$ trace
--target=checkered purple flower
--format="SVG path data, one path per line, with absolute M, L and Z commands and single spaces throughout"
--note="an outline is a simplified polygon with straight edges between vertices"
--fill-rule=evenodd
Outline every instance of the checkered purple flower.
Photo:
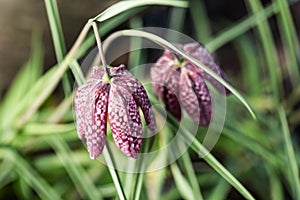
M 77 126 L 78 138 L 86 140 L 87 147 L 91 159 L 97 158 L 102 152 L 106 142 L 106 137 L 107 121 L 109 118 L 112 134 L 115 142 L 120 150 L 125 154 L 130 157 L 136 158 L 139 154 L 142 143 L 142 125 L 138 107 L 140 107 L 143 113 L 147 125 L 151 131 L 156 131 L 156 125 L 154 115 L 146 92 L 144 88 L 138 80 L 134 78 L 132 74 L 128 71 L 124 65 L 120 65 L 119 67 L 108 68 L 108 73 L 110 78 L 105 77 L 105 69 L 102 67 L 94 67 L 92 72 L 85 84 L 78 88 L 75 96 L 74 103 Z
M 208 74 L 188 60 L 184 59 L 180 55 L 175 55 L 167 49 L 165 52 L 151 68 L 151 75 L 153 83 L 154 94 L 162 99 L 167 109 L 177 120 L 181 121 L 181 110 L 180 105 L 182 105 L 189 115 L 200 125 L 206 126 L 210 123 L 212 116 L 212 100 L 210 92 L 204 80 L 208 81 L 220 92 L 227 95 L 231 93 L 226 88 Z M 213 56 L 201 45 L 198 43 L 190 43 L 183 45 L 177 43 L 177 47 L 181 49 L 186 53 L 195 58 L 222 78 L 228 82 L 229 82 L 225 75 L 221 70 L 214 60 Z

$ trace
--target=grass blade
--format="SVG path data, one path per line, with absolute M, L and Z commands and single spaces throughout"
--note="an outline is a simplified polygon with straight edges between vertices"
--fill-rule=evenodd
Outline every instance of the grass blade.
M 105 10 L 94 18 L 93 17 L 93 21 L 98 20 L 96 21 L 102 22 L 111 18 L 123 12 L 137 7 L 149 5 L 161 5 L 170 6 L 181 7 L 185 8 L 188 7 L 188 3 L 187 1 L 183 1 L 177 0 L 178 1 L 170 0 L 150 0 L 136 1 L 132 1 L 128 0 L 130 1 L 121 1 L 113 5 Z
M 52 35 L 56 57 L 58 62 L 60 62 L 63 60 L 66 53 L 66 49 L 64 39 L 61 25 L 60 20 L 57 4 L 56 0 L 46 0 L 44 1 L 46 8 L 47 14 L 49 22 L 50 28 Z
M 299 72 L 298 63 L 300 62 L 299 58 L 300 52 L 300 48 L 296 32 L 294 23 L 293 22 L 291 12 L 290 13 L 288 2 L 285 0 L 275 0 L 279 8 L 279 12 L 277 16 L 278 18 L 278 22 L 279 30 L 281 34 L 283 42 L 286 52 L 285 51 L 285 56 L 287 67 L 291 80 L 291 81 L 295 88 L 299 82 L 300 78 L 299 77 Z
M 247 102 L 237 90 L 228 83 L 221 78 L 214 72 L 201 63 L 196 59 L 190 56 L 181 50 L 176 47 L 172 44 L 164 39 L 158 36 L 148 32 L 137 30 L 122 30 L 124 31 L 119 31 L 112 34 L 108 39 L 107 37 L 107 42 L 108 44 L 116 38 L 122 36 L 128 36 L 141 37 L 146 38 L 165 47 L 172 50 L 180 55 L 185 58 L 189 60 L 194 64 L 201 68 L 212 77 L 224 86 L 236 96 L 240 101 L 247 109 L 253 118 L 256 119 L 255 113 Z
M 293 147 L 292 140 L 291 142 L 290 132 L 288 127 L 288 123 L 286 117 L 284 109 L 281 107 L 279 107 L 278 111 L 282 127 L 284 145 L 285 149 L 285 152 L 287 160 L 288 165 L 286 165 L 286 167 L 289 171 L 290 179 L 290 186 L 293 192 L 294 198 L 295 199 L 300 199 L 300 190 L 299 171 L 297 161 Z
M 281 95 L 282 88 L 281 87 L 280 82 L 281 78 L 279 77 L 281 68 L 279 64 L 278 56 L 275 45 L 274 40 L 267 20 L 257 18 L 257 25 L 259 37 L 261 42 L 265 57 L 270 80 L 271 90 L 276 101 L 279 102 Z M 259 0 L 247 0 L 246 3 L 249 8 L 253 14 L 264 10 Z M 276 72 L 279 70 L 279 73 Z M 266 17 L 263 18 L 267 19 Z
M 191 187 L 194 198 L 198 200 L 202 200 L 203 198 L 200 189 L 196 174 L 190 157 L 188 151 L 187 151 L 182 155 L 181 159 L 183 163 L 183 165 L 187 175 L 187 180 L 188 180 Z
M 40 123 L 36 123 L 32 122 L 34 123 L 29 123 L 24 126 L 23 128 L 24 134 L 29 135 L 47 135 L 60 134 L 67 133 L 73 131 L 73 132 L 75 131 L 75 127 L 74 123 L 66 124 L 54 124 Z
M 279 11 L 279 7 L 277 3 L 273 3 L 262 10 L 254 13 L 248 17 L 239 21 L 239 22 L 234 24 L 230 27 L 226 28 L 217 35 L 213 37 L 213 39 L 206 44 L 206 46 L 210 51 L 214 51 L 230 41 L 231 41 L 257 25 L 259 22 L 267 19 L 273 15 L 278 13 Z M 292 0 L 294 1 L 289 1 L 289 5 L 290 4 L 300 1 L 298 0 Z
M 229 183 L 247 199 L 249 199 L 253 200 L 254 198 L 248 191 L 232 174 L 211 154 L 206 150 L 204 146 L 202 146 L 200 142 L 196 140 L 195 139 L 192 145 L 192 149 L 201 155 L 206 155 L 203 159 L 218 173 Z
M 177 189 L 181 195 L 184 199 L 192 200 L 196 200 L 196 199 L 193 195 L 193 191 L 192 189 L 183 175 L 180 171 L 179 167 L 178 166 L 175 161 L 175 163 L 171 164 L 170 166 L 173 176 Z
M 102 199 L 102 196 L 96 188 L 93 183 L 88 177 L 86 173 L 82 167 L 77 163 L 76 164 L 76 159 L 71 157 L 70 153 L 70 150 L 65 142 L 61 139 L 59 135 L 55 135 L 50 138 L 49 141 L 50 144 L 55 151 L 56 154 L 60 160 L 63 164 L 74 184 L 78 189 L 79 191 L 84 192 L 86 197 L 90 199 Z
M 239 57 L 241 60 L 243 78 L 243 85 L 245 85 L 249 95 L 255 96 L 259 96 L 262 92 L 262 88 L 260 84 L 258 84 L 262 78 L 260 77 L 261 71 L 259 67 L 258 68 L 259 64 L 258 59 L 253 59 L 257 57 L 255 46 L 252 43 L 251 39 L 248 37 L 243 35 L 235 40 L 234 39 L 234 43 L 239 55 Z
M 103 152 L 105 159 L 106 162 L 109 167 L 108 168 L 110 172 L 112 178 L 120 200 L 125 200 L 127 199 L 120 180 L 118 172 L 116 170 L 114 161 L 111 156 L 111 152 L 109 148 L 109 145 L 106 145 L 106 146 L 103 151 Z
M 61 199 L 45 180 L 34 170 L 26 160 L 13 151 L 6 149 L 2 148 L 1 147 L 0 152 L 1 157 L 4 157 L 8 159 L 12 162 L 14 163 L 14 170 L 24 179 L 26 183 L 32 187 L 42 199 L 50 199 L 54 200 Z
M 225 200 L 227 195 L 228 195 L 230 188 L 231 188 L 229 184 L 224 180 L 220 180 L 217 186 L 215 187 L 207 198 L 206 200 L 223 200 L 223 199 Z
M 203 0 L 191 0 L 190 3 L 189 9 L 190 9 L 193 22 L 196 34 L 196 36 L 197 40 L 202 42 L 203 43 L 207 43 L 211 38 L 211 31 L 209 19 L 207 13 L 204 2 Z
M 269 177 L 270 188 L 271 198 L 273 200 L 283 200 L 283 191 L 282 184 L 278 176 L 273 169 L 267 166 L 266 165 L 266 169 Z
M 22 68 L 18 73 L 9 89 L 6 94 L 5 97 L 1 103 L 1 111 L 0 115 L 1 123 L 0 127 L 4 128 L 6 126 L 11 125 L 17 114 L 18 109 L 20 102 L 24 100 L 24 98 L 30 89 L 36 85 L 36 82 L 41 73 L 42 69 L 42 53 L 41 38 L 41 34 L 35 31 L 32 36 L 32 46 L 31 55 L 29 61 Z
M 61 23 L 56 0 L 44 0 L 45 4 L 48 18 L 51 32 L 54 45 L 55 52 L 58 63 L 62 62 L 66 53 L 66 49 L 63 34 Z M 63 74 L 63 87 L 65 94 L 66 95 L 70 94 L 72 88 L 69 80 L 67 74 Z

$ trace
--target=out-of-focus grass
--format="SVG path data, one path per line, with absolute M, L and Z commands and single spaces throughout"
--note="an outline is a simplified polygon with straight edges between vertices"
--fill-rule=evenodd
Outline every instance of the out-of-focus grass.
M 185 23 L 176 23 L 174 15 L 185 21 L 185 12 L 190 15 L 193 21 L 189 25 L 194 27 L 196 37 L 210 49 L 217 52 L 221 46 L 231 43 L 236 50 L 242 69 L 228 75 L 234 87 L 242 91 L 257 115 L 257 120 L 253 120 L 237 102 L 234 97 L 228 97 L 226 123 L 222 134 L 212 153 L 202 160 L 198 158 L 201 142 L 195 139 L 191 148 L 177 161 L 169 166 L 154 172 L 142 174 L 128 174 L 109 169 L 104 165 L 89 159 L 86 150 L 78 139 L 73 121 L 72 106 L 72 94 L 67 91 L 65 99 L 59 105 L 55 105 L 55 93 L 51 94 L 42 107 L 35 111 L 28 121 L 17 127 L 15 122 L 31 103 L 43 90 L 42 86 L 48 83 L 56 68 L 52 68 L 42 76 L 42 48 L 39 34 L 33 34 L 32 56 L 16 77 L 14 82 L 0 103 L 0 198 L 37 199 L 37 195 L 43 199 L 113 199 L 117 196 L 126 196 L 131 198 L 164 199 L 233 199 L 242 198 L 241 193 L 250 198 L 250 194 L 258 199 L 300 199 L 299 172 L 299 148 L 296 141 L 299 139 L 294 130 L 300 123 L 299 115 L 293 108 L 300 103 L 299 90 L 299 45 L 289 8 L 292 3 L 299 1 L 275 0 L 264 7 L 259 0 L 245 0 L 249 14 L 239 21 L 235 21 L 215 35 L 211 35 L 211 24 L 220 22 L 211 22 L 204 12 L 197 12 L 197 6 L 204 6 L 203 2 L 191 1 L 189 9 L 177 8 L 171 12 L 170 28 L 182 31 Z M 55 1 L 46 1 L 48 14 L 59 64 L 66 55 L 58 13 Z M 93 36 L 89 35 L 83 42 L 76 54 L 75 60 L 71 62 L 70 67 L 78 83 L 83 83 L 83 76 L 76 59 L 86 54 L 88 49 L 94 44 Z M 126 11 L 100 26 L 100 33 L 105 34 L 138 13 L 141 8 Z M 269 27 L 270 16 L 276 16 L 281 46 L 274 43 L 274 35 Z M 147 55 L 135 51 L 135 55 L 131 55 L 129 63 L 136 65 L 143 62 Z M 166 136 L 158 136 L 161 143 L 168 143 L 173 128 L 167 127 L 163 130 Z M 131 22 L 132 29 L 142 26 L 141 16 L 137 15 Z M 284 79 L 288 79 L 293 84 L 288 91 L 284 91 Z M 279 60 L 280 54 L 284 54 L 285 60 Z M 67 79 L 64 79 L 65 84 L 70 84 Z M 205 6 L 200 9 L 205 11 Z M 241 185 L 245 186 L 245 191 Z

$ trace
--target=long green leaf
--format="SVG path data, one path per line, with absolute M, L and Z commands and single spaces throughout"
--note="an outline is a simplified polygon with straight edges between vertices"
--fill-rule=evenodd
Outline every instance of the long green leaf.
M 53 135 L 49 140 L 50 145 L 52 146 L 60 160 L 64 165 L 64 166 L 70 177 L 74 183 L 74 184 L 79 190 L 80 191 L 84 192 L 86 197 L 90 199 L 102 199 L 102 195 L 96 188 L 93 183 L 88 177 L 85 171 L 76 161 L 76 159 L 71 157 L 69 152 L 70 150 L 65 142 L 57 135 Z
M 41 34 L 38 32 L 34 32 L 32 35 L 32 46 L 31 55 L 29 61 L 22 68 L 18 73 L 6 94 L 1 104 L 0 123 L 0 127 L 6 127 L 12 124 L 13 121 L 18 113 L 19 104 L 24 100 L 24 98 L 30 89 L 36 85 L 36 82 L 41 73 L 42 69 L 42 57 Z
M 277 3 L 273 3 L 262 10 L 254 13 L 248 17 L 239 21 L 240 22 L 234 23 L 231 27 L 227 27 L 222 31 L 215 36 L 207 44 L 206 42 L 206 46 L 210 51 L 214 51 L 230 41 L 231 41 L 240 35 L 241 35 L 252 28 L 256 26 L 261 20 L 265 20 L 275 14 L 279 12 L 279 7 Z M 289 1 L 289 5 L 290 4 L 300 1 L 298 0 L 292 0 L 294 1 Z
M 205 44 L 206 43 L 211 39 L 211 29 L 209 19 L 207 13 L 207 9 L 206 11 L 205 5 L 203 0 L 190 0 L 190 4 L 189 8 L 191 12 L 191 15 L 194 27 L 196 33 L 196 37 L 198 41 L 200 41 Z
M 112 34 L 107 40 L 109 44 L 112 41 L 116 38 L 122 36 L 128 36 L 141 37 L 146 38 L 152 41 L 170 49 L 177 53 L 183 57 L 189 60 L 194 64 L 200 67 L 207 73 L 216 80 L 223 85 L 237 97 L 240 101 L 246 107 L 253 118 L 256 119 L 256 117 L 253 110 L 252 110 L 250 106 L 247 102 L 237 90 L 228 83 L 225 81 L 214 72 L 207 67 L 201 63 L 196 59 L 195 58 L 190 56 L 169 42 L 162 38 L 154 34 L 148 32 L 137 30 L 122 30 L 124 31 L 119 31 Z
M 259 84 L 261 80 L 261 69 L 259 66 L 259 59 L 253 59 L 257 57 L 257 50 L 250 37 L 244 35 L 234 40 L 234 44 L 237 49 L 238 54 L 241 61 L 242 70 L 243 78 L 242 76 L 243 86 L 244 84 L 249 95 L 257 96 L 263 93 L 262 92 L 263 87 Z
M 197 180 L 197 176 L 194 169 L 193 164 L 192 162 L 188 151 L 187 151 L 182 155 L 181 160 L 183 163 L 183 165 L 187 175 L 187 179 L 189 182 L 189 183 L 191 186 L 194 198 L 198 200 L 202 200 L 203 198 L 202 194 L 200 190 L 199 184 Z
M 285 47 L 285 57 L 288 71 L 291 78 L 291 82 L 293 83 L 294 87 L 296 87 L 300 80 L 300 76 L 298 63 L 300 62 L 299 56 L 300 54 L 300 47 L 297 36 L 295 28 L 287 0 L 275 0 L 279 8 L 278 21 L 279 30 L 281 34 L 283 42 L 283 46 Z
M 32 187 L 42 199 L 53 199 L 51 200 L 61 199 L 57 194 L 43 178 L 37 173 L 26 160 L 16 153 L 14 151 L 3 148 L 1 148 L 0 151 L 0 157 L 3 157 L 9 159 L 15 165 L 14 169 L 26 182 L 26 183 Z
M 53 41 L 54 45 L 55 52 L 58 63 L 62 62 L 66 53 L 66 49 L 63 35 L 62 26 L 61 26 L 59 13 L 56 0 L 44 0 L 46 8 L 48 18 Z M 70 94 L 72 88 L 69 80 L 67 74 L 63 74 L 63 87 L 65 94 L 66 95 Z
M 103 152 L 105 159 L 106 162 L 109 167 L 108 168 L 110 172 L 112 178 L 120 200 L 125 200 L 127 199 L 121 183 L 119 175 L 115 167 L 115 162 L 111 156 L 112 155 L 108 145 L 106 145 L 106 148 L 104 148 Z
M 138 0 L 140 1 L 132 0 L 128 0 L 126 1 L 121 1 L 115 4 L 108 8 L 104 11 L 98 15 L 94 18 L 93 17 L 93 21 L 97 21 L 102 22 L 111 18 L 123 12 L 137 7 L 149 5 L 161 5 L 170 6 L 181 7 L 185 8 L 188 7 L 188 3 L 187 1 L 183 1 L 177 0 L 178 1 L 170 0 Z
M 180 170 L 177 164 L 175 163 L 174 163 L 170 165 L 170 166 L 177 189 L 181 195 L 184 199 L 195 200 L 196 200 L 194 196 L 193 195 L 193 191 L 191 187 L 188 183 L 186 179 L 180 171 Z
M 220 175 L 230 184 L 240 192 L 246 199 L 250 199 L 253 200 L 254 198 L 242 184 L 224 167 L 199 141 L 195 138 L 193 134 L 188 131 L 186 127 L 182 124 L 180 126 L 180 131 L 181 132 L 177 133 L 183 139 L 181 140 L 191 142 L 191 148 L 209 164 L 216 172 Z M 170 125 L 176 127 L 178 127 L 178 122 L 174 118 L 170 117 L 170 122 L 167 123 Z M 155 98 L 154 96 L 150 94 L 149 97 L 151 100 Z M 158 113 L 162 114 L 160 111 Z
M 225 200 L 231 188 L 229 184 L 223 179 L 224 180 L 220 180 L 216 187 L 212 190 L 210 194 L 207 198 L 206 200 L 223 200 L 223 199 Z
M 62 134 L 68 132 L 75 131 L 75 128 L 74 123 L 68 124 L 57 124 L 39 123 L 29 123 L 25 125 L 23 129 L 25 135 L 45 135 L 58 134 Z
M 288 123 L 286 117 L 284 109 L 281 107 L 279 107 L 278 110 L 279 115 L 282 127 L 284 145 L 285 149 L 286 158 L 288 163 L 284 169 L 284 170 L 288 169 L 289 170 L 290 180 L 290 187 L 292 188 L 294 199 L 300 199 L 300 189 L 299 172 L 299 168 L 295 154 L 292 141 L 290 136 L 290 132 L 288 127 Z
M 235 188 L 247 199 L 251 199 L 253 200 L 254 198 L 242 184 L 225 168 L 213 155 L 208 152 L 205 148 L 198 140 L 194 140 L 191 147 L 196 152 L 200 154 L 198 155 L 204 156 L 203 159 L 218 173 L 228 182 Z M 186 134 L 189 135 L 190 133 Z
M 271 89 L 273 96 L 277 102 L 280 100 L 282 87 L 281 89 L 280 80 L 281 80 L 279 76 L 281 67 L 280 67 L 277 53 L 276 48 L 272 34 L 269 26 L 268 21 L 264 20 L 263 18 L 268 19 L 265 17 L 263 12 L 261 18 L 256 18 L 257 24 L 258 34 L 261 42 L 265 57 L 268 71 L 270 80 Z M 247 0 L 246 3 L 252 13 L 256 13 L 264 10 L 260 1 L 261 0 Z
M 52 35 L 55 51 L 56 57 L 58 62 L 61 62 L 63 59 L 66 53 L 66 49 L 63 34 L 62 27 L 60 21 L 59 13 L 58 11 L 57 4 L 56 0 L 45 0 L 44 2 L 45 4 L 49 22 L 50 28 Z

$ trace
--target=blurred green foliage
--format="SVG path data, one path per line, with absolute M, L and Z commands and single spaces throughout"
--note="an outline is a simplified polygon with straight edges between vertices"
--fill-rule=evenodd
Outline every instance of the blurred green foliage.
M 0 103 L 0 199 L 112 199 L 125 197 L 133 199 L 243 199 L 244 197 L 262 199 L 300 199 L 299 168 L 300 157 L 298 128 L 300 123 L 299 50 L 299 43 L 290 10 L 290 6 L 299 1 L 275 0 L 264 6 L 260 0 L 245 0 L 248 15 L 238 21 L 226 22 L 226 28 L 213 35 L 211 29 L 214 23 L 224 23 L 210 21 L 202 1 L 189 1 L 190 8 L 171 8 L 170 29 L 181 31 L 184 25 L 186 13 L 190 14 L 197 39 L 205 44 L 209 49 L 218 53 L 218 49 L 226 44 L 231 44 L 237 53 L 241 68 L 228 75 L 234 87 L 240 90 L 253 108 L 258 118 L 254 121 L 234 96 L 228 97 L 226 123 L 222 134 L 212 153 L 202 160 L 198 155 L 201 149 L 201 132 L 188 151 L 178 160 L 169 166 L 154 172 L 133 174 L 112 170 L 99 162 L 90 160 L 82 142 L 77 138 L 72 111 L 72 103 L 73 95 L 70 87 L 71 83 L 67 76 L 61 79 L 64 86 L 64 97 L 60 103 L 54 90 L 56 85 L 43 97 L 41 95 L 60 69 L 66 54 L 56 1 L 45 1 L 55 46 L 58 64 L 43 74 L 41 34 L 33 33 L 31 57 L 18 74 Z M 100 26 L 100 33 L 106 34 L 125 21 L 129 21 L 132 28 L 141 26 L 142 15 L 137 13 L 144 8 L 135 8 L 118 14 Z M 67 63 L 78 82 L 83 79 L 78 61 L 94 43 L 94 35 L 88 35 L 74 55 Z M 270 16 L 275 16 L 281 43 L 280 47 L 275 43 L 269 20 Z M 148 55 L 134 52 L 135 56 L 130 56 L 129 63 L 139 64 Z M 169 140 L 172 130 L 171 126 L 163 130 L 166 136 L 162 141 Z M 39 101 L 43 105 L 34 104 Z

